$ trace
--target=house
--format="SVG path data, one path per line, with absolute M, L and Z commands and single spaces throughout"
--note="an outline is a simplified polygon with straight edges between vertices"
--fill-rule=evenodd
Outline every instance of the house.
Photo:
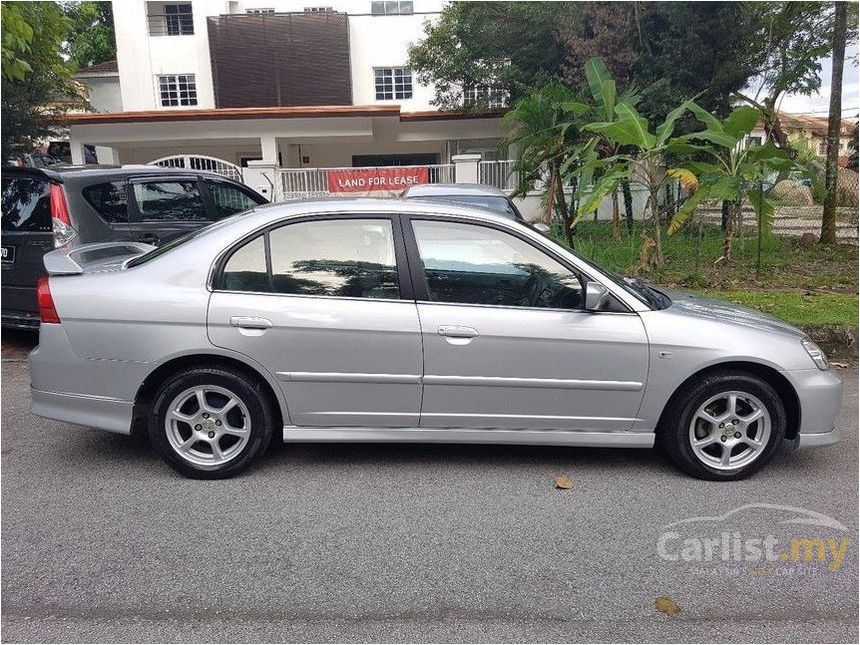
M 824 157 L 827 152 L 828 117 L 799 114 L 792 114 L 779 112 L 780 124 L 788 139 L 793 144 L 803 141 L 819 156 Z M 854 120 L 843 119 L 840 130 L 839 145 L 839 165 L 844 167 L 851 153 L 849 145 L 858 121 Z M 749 136 L 748 141 L 754 144 L 760 144 L 766 140 L 766 136 L 763 123 L 759 123 Z
M 81 163 L 86 146 L 96 146 L 100 163 L 159 163 L 163 165 L 206 168 L 229 174 L 242 171 L 275 197 L 328 193 L 327 174 L 318 169 L 393 166 L 425 166 L 431 182 L 453 180 L 453 156 L 476 152 L 485 161 L 497 160 L 502 128 L 499 111 L 451 113 L 438 111 L 432 106 L 433 88 L 420 83 L 408 67 L 407 45 L 423 38 L 425 23 L 438 19 L 444 0 L 321 0 L 195 0 L 189 1 L 113 0 L 118 60 L 82 70 L 77 77 L 89 86 L 94 113 L 70 116 L 70 141 L 73 161 Z M 507 165 L 474 171 L 493 175 L 496 184 L 507 181 Z M 256 175 L 261 167 L 269 173 L 262 179 Z

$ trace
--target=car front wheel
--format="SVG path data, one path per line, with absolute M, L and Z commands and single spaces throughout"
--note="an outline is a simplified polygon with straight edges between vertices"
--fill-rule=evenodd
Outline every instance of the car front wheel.
M 687 473 L 699 478 L 714 480 L 733 480 L 749 476 L 764 467 L 777 452 L 785 435 L 786 421 L 785 408 L 777 392 L 764 380 L 751 374 L 722 372 L 711 374 L 687 386 L 675 397 L 664 415 L 664 426 L 658 430 L 661 443 L 675 463 Z
M 196 478 L 211 479 L 228 477 L 236 474 L 245 468 L 266 449 L 271 438 L 273 423 L 270 405 L 261 384 L 250 379 L 244 375 L 220 368 L 202 367 L 184 371 L 167 380 L 157 391 L 149 423 L 150 439 L 171 467 L 185 475 Z

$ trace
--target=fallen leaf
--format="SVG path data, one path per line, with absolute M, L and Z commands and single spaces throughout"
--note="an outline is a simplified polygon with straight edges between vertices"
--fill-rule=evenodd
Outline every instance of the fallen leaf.
M 831 361 L 830 364 L 832 367 L 844 369 L 848 368 L 849 366 L 848 364 L 840 362 Z
M 555 477 L 555 487 L 558 489 L 570 489 L 573 487 L 573 483 L 571 479 L 564 475 L 560 475 Z
M 656 610 L 666 614 L 673 615 L 678 613 L 681 611 L 679 606 L 673 601 L 664 597 L 657 597 L 654 603 Z

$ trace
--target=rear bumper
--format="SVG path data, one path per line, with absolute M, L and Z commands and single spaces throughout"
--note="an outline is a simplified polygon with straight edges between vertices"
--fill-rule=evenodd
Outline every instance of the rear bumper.
M 104 397 L 98 397 L 75 394 L 42 391 L 31 387 L 31 412 L 38 416 L 78 424 L 127 435 L 131 432 L 133 409 L 133 403 Z

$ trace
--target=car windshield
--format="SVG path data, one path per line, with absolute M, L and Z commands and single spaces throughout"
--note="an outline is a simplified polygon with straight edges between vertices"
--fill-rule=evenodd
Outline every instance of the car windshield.
M 483 195 L 435 195 L 431 196 L 420 196 L 421 199 L 439 200 L 471 206 L 477 206 L 494 212 L 504 217 L 520 221 L 524 220 L 521 215 L 513 204 L 505 196 Z

